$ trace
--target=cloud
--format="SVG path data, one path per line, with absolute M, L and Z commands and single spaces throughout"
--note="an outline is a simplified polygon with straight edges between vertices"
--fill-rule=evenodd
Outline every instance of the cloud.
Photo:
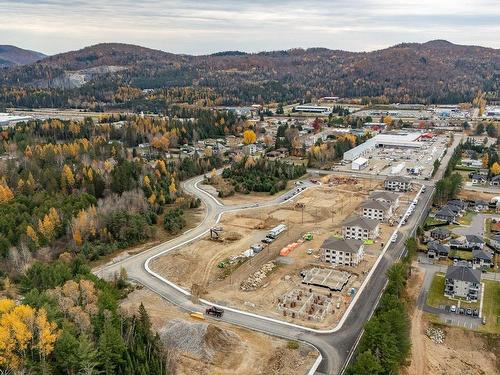
M 0 0 L 0 42 L 38 50 L 51 54 L 102 42 L 127 42 L 178 53 L 201 54 L 233 49 L 249 51 L 273 50 L 297 47 L 322 47 L 355 50 L 372 50 L 403 42 L 421 42 L 433 39 L 448 39 L 456 43 L 485 45 L 500 48 L 500 8 L 495 0 L 407 0 L 400 2 L 389 0 L 314 0 L 310 1 L 280 0 L 275 1 L 253 0 L 206 0 L 202 2 L 190 0 L 167 1 L 97 0 Z

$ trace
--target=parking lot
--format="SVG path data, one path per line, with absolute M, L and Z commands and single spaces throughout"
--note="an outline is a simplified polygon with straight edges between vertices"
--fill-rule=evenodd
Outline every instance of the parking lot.
M 441 159 L 447 147 L 448 138 L 445 136 L 436 136 L 432 139 L 421 143 L 421 148 L 401 148 L 391 147 L 375 148 L 367 152 L 363 157 L 368 159 L 368 164 L 359 172 L 375 175 L 394 175 L 425 179 L 431 177 L 434 167 L 434 163 L 436 159 Z M 352 165 L 348 164 L 335 168 L 338 170 L 351 171 Z
M 439 315 L 441 321 L 446 324 L 465 328 L 475 330 L 480 326 L 481 322 L 480 318 L 463 315 L 459 315 L 452 313 L 443 313 Z

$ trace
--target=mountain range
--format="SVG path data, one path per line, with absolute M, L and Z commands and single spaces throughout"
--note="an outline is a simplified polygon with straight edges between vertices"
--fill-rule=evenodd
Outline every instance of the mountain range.
M 42 53 L 24 49 L 9 45 L 0 45 L 0 68 L 21 65 L 25 65 L 33 63 L 46 57 L 46 55 Z
M 23 66 L 16 65 L 0 71 L 0 86 L 5 87 L 15 86 L 64 92 L 75 103 L 76 98 L 112 106 L 115 94 L 120 88 L 157 89 L 188 88 L 212 93 L 220 104 L 246 104 L 259 101 L 275 101 L 288 102 L 324 96 L 363 97 L 383 97 L 390 101 L 405 102 L 457 102 L 471 100 L 479 89 L 497 98 L 500 90 L 500 49 L 459 45 L 442 40 L 436 40 L 425 43 L 404 43 L 389 48 L 371 52 L 351 52 L 318 48 L 252 53 L 229 51 L 211 55 L 195 56 L 169 53 L 133 45 L 113 43 L 100 44 L 30 62 Z

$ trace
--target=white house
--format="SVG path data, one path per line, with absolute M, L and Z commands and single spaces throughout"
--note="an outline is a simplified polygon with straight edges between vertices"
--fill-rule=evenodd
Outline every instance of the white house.
M 357 266 L 364 256 L 364 246 L 362 241 L 351 239 L 340 239 L 332 237 L 323 242 L 320 248 L 321 260 L 329 263 L 348 266 Z
M 352 216 L 345 220 L 342 226 L 342 234 L 345 239 L 370 240 L 369 239 L 373 240 L 379 236 L 380 228 L 379 221 L 358 216 Z
M 373 200 L 369 200 L 364 202 L 360 207 L 363 218 L 373 219 L 381 221 L 385 221 L 392 216 L 392 206 L 389 204 L 384 202 Z

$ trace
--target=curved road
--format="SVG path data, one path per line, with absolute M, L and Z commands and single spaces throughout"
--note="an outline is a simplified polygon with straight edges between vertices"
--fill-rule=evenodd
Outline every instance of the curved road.
M 398 226 L 399 235 L 396 243 L 388 243 L 360 289 L 337 327 L 329 330 L 317 330 L 226 307 L 223 321 L 284 338 L 304 341 L 316 347 L 321 354 L 321 362 L 315 374 L 334 374 L 342 372 L 361 336 L 365 322 L 369 319 L 375 308 L 386 284 L 386 271 L 403 253 L 405 239 L 412 234 L 429 209 L 434 188 L 434 181 L 429 181 L 426 192 L 420 194 L 420 201 L 405 227 Z M 202 175 L 183 182 L 182 187 L 185 191 L 200 198 L 206 206 L 206 215 L 198 226 L 171 240 L 140 253 L 99 268 L 93 272 L 100 277 L 109 277 L 125 268 L 130 279 L 135 280 L 179 307 L 187 311 L 203 311 L 210 302 L 202 300 L 194 304 L 189 293 L 151 270 L 148 265 L 155 258 L 194 241 L 207 234 L 225 212 L 281 204 L 295 197 L 292 192 L 288 192 L 272 200 L 263 203 L 225 206 L 210 194 L 197 186 L 203 179 Z M 447 165 L 447 160 L 454 147 L 451 147 L 441 165 Z M 306 181 L 302 186 L 309 188 L 314 185 Z M 383 178 L 385 177 L 365 176 L 365 178 Z M 313 171 L 328 174 L 333 172 Z M 436 175 L 441 176 L 441 169 Z M 454 146 L 458 144 L 456 139 Z

